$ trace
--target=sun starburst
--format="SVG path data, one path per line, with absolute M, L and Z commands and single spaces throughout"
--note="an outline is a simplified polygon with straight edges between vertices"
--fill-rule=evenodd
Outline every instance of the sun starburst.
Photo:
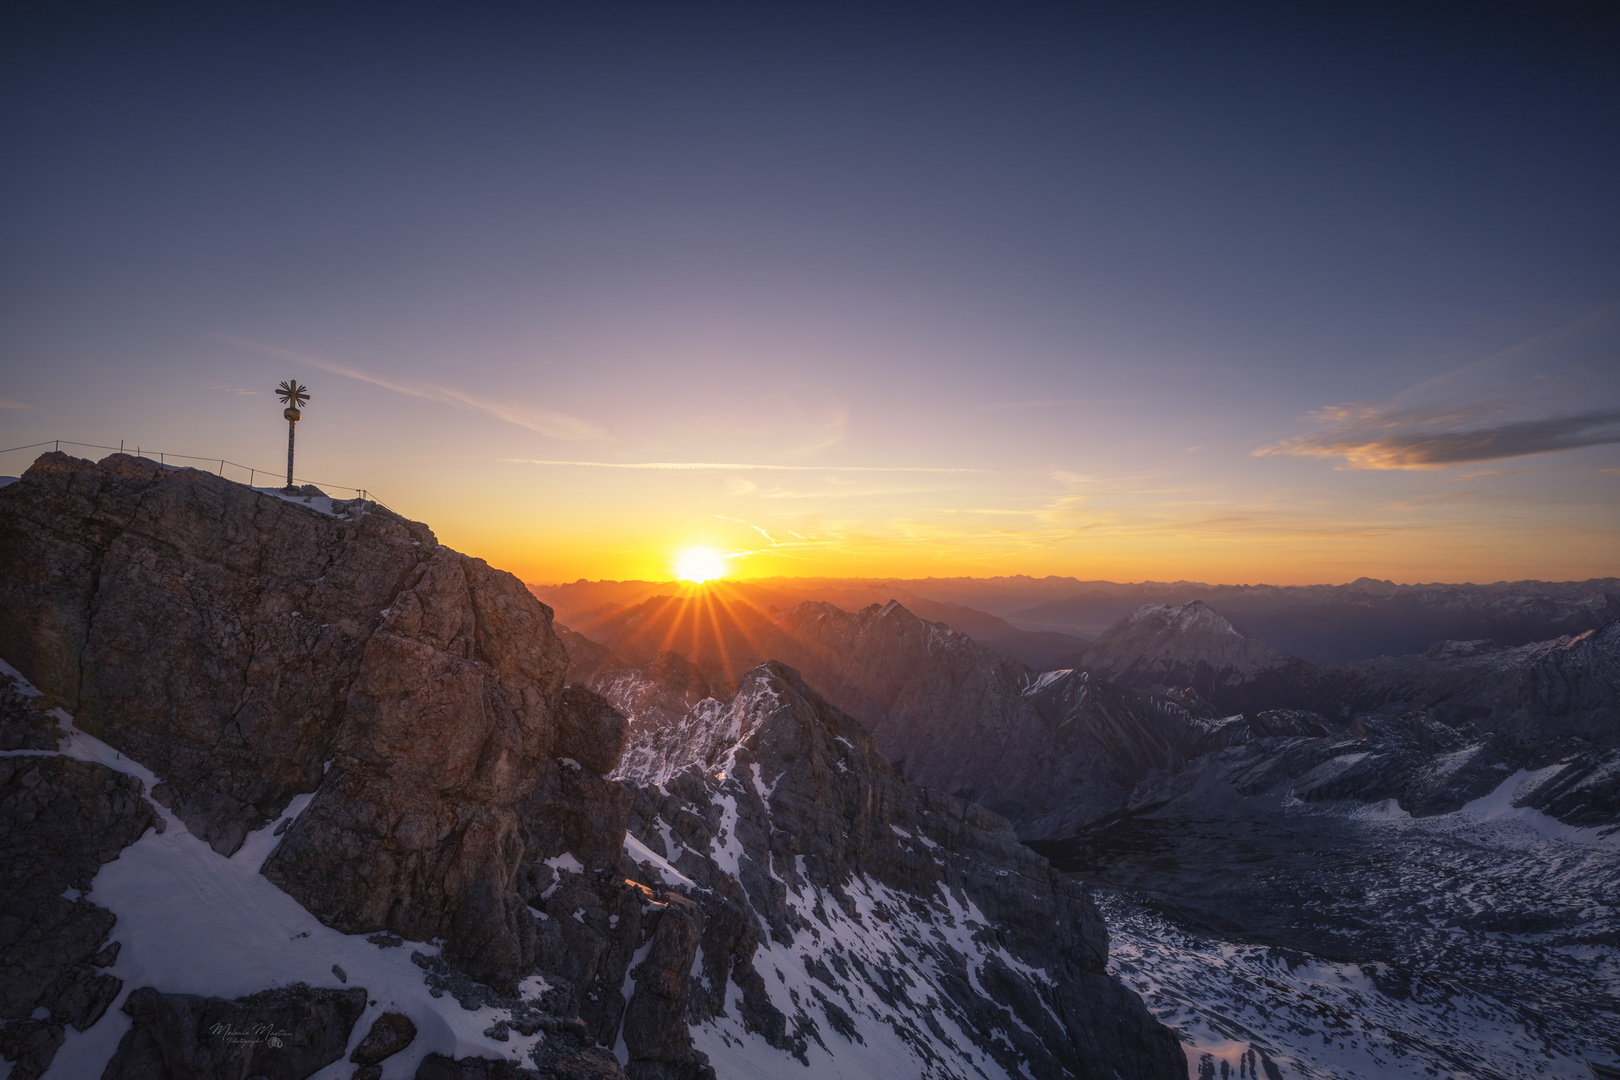
M 674 559 L 675 572 L 677 577 L 685 581 L 700 583 L 725 577 L 728 569 L 727 556 L 718 550 L 706 547 L 693 547 L 677 552 Z

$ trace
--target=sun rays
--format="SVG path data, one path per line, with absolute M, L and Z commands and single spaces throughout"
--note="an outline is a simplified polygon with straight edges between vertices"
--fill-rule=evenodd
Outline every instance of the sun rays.
M 700 584 L 726 577 L 729 570 L 728 560 L 731 556 L 709 547 L 691 547 L 677 552 L 674 559 L 675 573 L 680 580 Z

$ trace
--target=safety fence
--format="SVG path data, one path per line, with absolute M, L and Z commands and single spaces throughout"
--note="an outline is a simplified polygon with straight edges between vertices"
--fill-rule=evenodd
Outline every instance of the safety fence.
M 221 458 L 181 454 L 158 451 L 145 451 L 140 445 L 129 451 L 122 442 L 116 447 L 98 444 L 89 444 L 68 440 L 47 440 L 42 442 L 0 450 L 0 455 L 47 447 L 57 450 L 64 446 L 113 451 L 156 461 L 161 465 L 170 465 L 166 458 L 173 457 L 180 461 L 199 462 L 215 465 L 217 475 L 223 476 L 228 468 L 247 473 L 247 486 L 256 487 L 257 472 L 262 472 L 275 481 L 273 488 L 279 491 L 284 483 L 285 472 L 250 467 Z M 387 510 L 391 509 L 383 504 L 367 489 L 344 485 L 327 484 L 294 477 L 294 484 L 313 484 L 324 491 L 331 489 L 354 491 L 358 498 Z

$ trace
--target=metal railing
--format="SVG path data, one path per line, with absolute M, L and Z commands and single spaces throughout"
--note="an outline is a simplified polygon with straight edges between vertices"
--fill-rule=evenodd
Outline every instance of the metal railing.
M 167 457 L 174 457 L 180 460 L 204 462 L 217 465 L 216 474 L 222 476 L 227 467 L 248 472 L 247 486 L 255 487 L 256 473 L 263 472 L 276 480 L 275 489 L 279 491 L 284 486 L 282 482 L 284 474 L 276 470 L 259 469 L 233 462 L 227 459 L 156 451 L 146 451 L 138 445 L 131 455 L 167 465 Z M 49 446 L 58 451 L 64 446 L 109 450 L 121 453 L 130 453 L 122 442 L 116 447 L 98 444 L 90 444 L 68 440 L 47 440 L 41 442 L 0 450 L 1 455 Z M 382 503 L 367 489 L 345 485 L 327 484 L 295 477 L 294 484 L 314 484 L 317 488 L 355 491 L 357 497 L 392 512 L 391 508 Z

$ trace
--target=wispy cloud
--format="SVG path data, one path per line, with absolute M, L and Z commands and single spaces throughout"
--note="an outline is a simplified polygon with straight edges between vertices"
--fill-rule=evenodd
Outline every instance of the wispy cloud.
M 992 471 L 983 469 L 912 466 L 826 466 L 742 463 L 688 462 L 609 462 L 512 458 L 502 458 L 504 462 L 534 465 L 639 470 L 699 471 L 774 471 L 828 473 L 945 473 L 949 474 L 984 473 Z
M 216 335 L 220 340 L 267 355 L 287 360 L 343 377 L 376 385 L 395 392 L 422 399 L 438 401 L 479 412 L 550 437 L 570 441 L 594 441 L 608 438 L 607 432 L 581 418 L 545 409 L 488 401 L 449 387 L 420 382 L 397 382 L 321 358 L 295 352 L 267 344 L 225 335 Z
M 208 384 L 203 388 L 210 391 L 227 393 L 238 396 L 249 396 L 259 394 L 257 390 L 241 387 L 230 386 L 225 384 Z
M 1434 377 L 1381 401 L 1331 406 L 1309 414 L 1318 430 L 1257 448 L 1255 456 L 1285 455 L 1342 459 L 1341 469 L 1424 470 L 1620 443 L 1620 370 L 1612 362 L 1620 343 L 1620 304 L 1610 303 L 1575 321 Z
M 850 425 L 850 417 L 847 407 L 839 406 L 833 409 L 827 419 L 814 430 L 808 433 L 804 442 L 782 452 L 782 457 L 805 457 L 830 448 L 844 441 L 847 436 Z
M 1504 409 L 1500 404 L 1490 403 L 1428 415 L 1370 407 L 1335 407 L 1312 415 L 1327 426 L 1321 431 L 1258 448 L 1254 456 L 1284 455 L 1341 458 L 1350 469 L 1419 470 L 1620 443 L 1620 409 L 1612 408 L 1533 419 L 1480 422 L 1501 416 Z
M 8 398 L 0 397 L 0 409 L 31 409 L 31 405 L 17 401 Z
M 715 514 L 715 519 L 728 521 L 745 526 L 758 532 L 773 546 L 778 546 L 782 543 L 774 538 L 763 528 L 741 519 Z

